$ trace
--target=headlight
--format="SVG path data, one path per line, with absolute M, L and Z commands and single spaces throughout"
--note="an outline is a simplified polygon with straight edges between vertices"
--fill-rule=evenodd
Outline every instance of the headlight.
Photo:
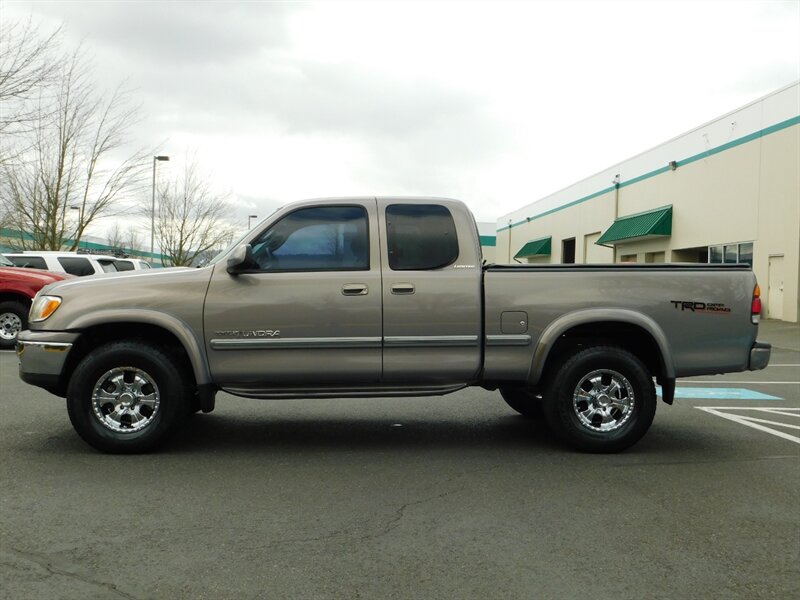
M 62 299 L 57 296 L 41 295 L 37 295 L 33 302 L 29 316 L 29 322 L 40 322 L 45 320 L 53 314 L 62 303 Z

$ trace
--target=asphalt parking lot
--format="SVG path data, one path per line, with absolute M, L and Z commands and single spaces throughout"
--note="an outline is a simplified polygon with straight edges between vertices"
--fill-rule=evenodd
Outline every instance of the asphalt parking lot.
M 776 345 L 767 370 L 682 381 L 674 407 L 660 404 L 653 427 L 641 443 L 625 453 L 605 456 L 583 455 L 564 449 L 544 427 L 515 415 L 495 393 L 471 389 L 442 398 L 257 402 L 220 394 L 214 414 L 196 416 L 161 453 L 143 456 L 106 456 L 93 451 L 72 432 L 63 401 L 18 381 L 14 353 L 0 352 L 0 598 L 99 598 L 381 598 L 659 598 L 800 598 L 800 327 L 766 322 L 759 337 Z

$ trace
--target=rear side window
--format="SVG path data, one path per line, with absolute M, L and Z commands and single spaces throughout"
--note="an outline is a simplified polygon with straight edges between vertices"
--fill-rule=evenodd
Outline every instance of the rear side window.
M 359 206 L 328 206 L 300 209 L 287 215 L 264 232 L 252 245 L 253 258 L 262 271 L 304 271 L 369 270 L 368 220 L 366 210 Z
M 9 260 L 16 266 L 21 267 L 41 269 L 47 270 L 47 266 L 44 258 L 35 256 L 8 256 Z
M 117 272 L 118 270 L 116 266 L 114 261 L 110 260 L 98 260 L 103 272 Z
M 386 208 L 387 234 L 389 265 L 391 269 L 396 271 L 415 270 L 430 270 L 442 268 L 455 262 L 459 254 L 455 224 L 449 209 L 440 205 L 407 205 L 391 205 Z
M 58 261 L 67 273 L 78 276 L 86 276 L 95 274 L 95 271 L 88 259 L 80 257 L 59 257 Z
M 114 263 L 118 271 L 127 271 L 134 270 L 134 266 L 131 261 L 123 260 L 115 260 Z

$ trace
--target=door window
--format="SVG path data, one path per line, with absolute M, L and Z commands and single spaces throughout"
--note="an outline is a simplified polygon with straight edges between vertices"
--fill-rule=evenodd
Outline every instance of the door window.
M 349 271 L 369 269 L 369 247 L 367 210 L 359 206 L 327 206 L 300 209 L 289 214 L 266 230 L 252 245 L 253 258 L 259 269 L 266 271 Z
M 404 205 L 388 205 L 386 212 L 388 255 L 390 268 L 395 271 L 418 270 L 430 270 L 442 268 L 455 262 L 459 254 L 458 242 L 454 220 L 449 210 L 441 205 Z

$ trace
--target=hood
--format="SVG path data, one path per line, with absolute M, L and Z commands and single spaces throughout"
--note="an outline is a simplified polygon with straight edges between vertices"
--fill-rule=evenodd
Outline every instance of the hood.
M 57 273 L 43 270 L 18 267 L 0 267 L 0 280 L 8 281 L 23 282 L 30 284 L 37 283 L 40 287 L 48 284 L 67 279 L 72 279 L 71 275 Z
M 125 320 L 141 320 L 143 315 L 168 315 L 188 323 L 198 321 L 197 327 L 202 328 L 202 306 L 214 267 L 201 268 L 173 268 L 133 271 L 79 278 L 54 283 L 47 286 L 41 293 L 62 297 L 62 303 L 56 312 L 41 324 L 31 324 L 31 329 L 45 328 L 64 331 L 74 329 L 78 330 L 92 324 Z
M 92 294 L 106 295 L 106 300 L 113 296 L 119 301 L 126 297 L 140 301 L 153 295 L 162 295 L 174 285 L 180 286 L 193 281 L 207 281 L 210 277 L 210 269 L 196 269 L 185 267 L 175 267 L 171 268 L 147 269 L 98 274 L 87 277 L 78 277 L 56 282 L 47 287 L 47 293 L 70 297 L 78 295 L 88 302 Z

